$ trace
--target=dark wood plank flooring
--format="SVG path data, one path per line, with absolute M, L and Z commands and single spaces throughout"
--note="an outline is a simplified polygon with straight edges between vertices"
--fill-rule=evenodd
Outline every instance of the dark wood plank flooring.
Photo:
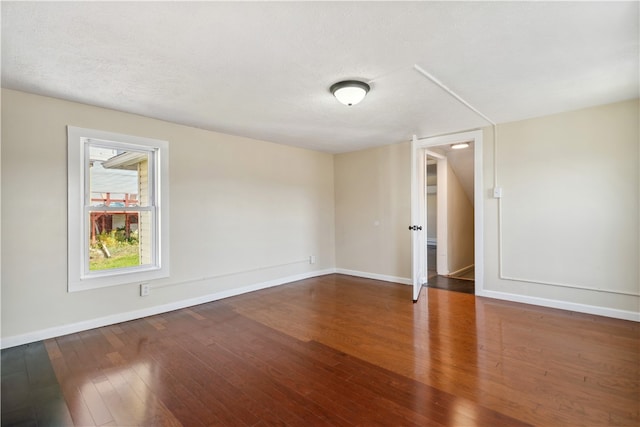
M 46 349 L 42 341 L 1 351 L 2 352 L 1 367 L 1 412 L 2 426 L 59 426 L 71 425 L 72 421 L 57 380 Z
M 437 255 L 436 257 L 437 247 L 433 245 L 428 245 L 427 250 L 428 264 L 428 280 L 427 287 L 471 294 L 475 294 L 475 281 L 469 278 L 474 276 L 474 272 L 472 269 L 470 274 L 463 277 L 450 277 L 437 274 L 436 263 Z
M 19 393 L 10 380 L 2 376 L 3 425 L 103 425 L 234 426 L 297 425 L 544 426 L 640 425 L 640 328 L 637 323 L 475 297 L 462 293 L 425 288 L 419 302 L 411 303 L 411 287 L 341 275 L 327 275 L 151 317 L 52 339 L 44 343 L 64 397 L 45 398 L 40 402 L 68 413 L 57 424 L 31 417 L 5 419 L 5 399 L 16 400 Z M 16 349 L 3 350 L 4 357 Z
M 470 294 L 475 294 L 475 281 L 471 280 L 436 275 L 429 278 L 426 286 L 430 288 L 440 289 L 445 290 L 465 293 Z

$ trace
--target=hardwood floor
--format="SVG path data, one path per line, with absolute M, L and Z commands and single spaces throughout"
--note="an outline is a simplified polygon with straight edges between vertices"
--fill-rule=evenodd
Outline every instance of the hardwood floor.
M 428 287 L 471 294 L 475 294 L 474 268 L 461 277 L 442 276 L 437 274 L 436 263 L 436 246 L 429 245 L 427 249 L 428 263 Z
M 342 275 L 328 275 L 138 320 L 44 341 L 66 404 L 54 399 L 50 404 L 66 406 L 74 425 L 262 426 L 287 425 L 554 426 L 640 425 L 640 324 L 631 322 L 481 298 L 468 294 L 425 288 L 417 304 L 411 302 L 411 287 Z M 36 424 L 6 420 L 3 409 L 2 425 L 51 425 L 38 419 Z M 2 377 L 2 403 L 14 393 Z
M 1 402 L 2 425 L 35 426 L 39 425 L 59 426 L 70 425 L 72 421 L 59 386 L 44 344 L 40 342 L 29 344 L 2 351 L 1 374 L 2 387 Z
M 468 294 L 475 294 L 475 281 L 471 280 L 454 278 L 450 277 L 436 275 L 432 277 L 429 277 L 427 287 L 451 291 L 467 293 Z

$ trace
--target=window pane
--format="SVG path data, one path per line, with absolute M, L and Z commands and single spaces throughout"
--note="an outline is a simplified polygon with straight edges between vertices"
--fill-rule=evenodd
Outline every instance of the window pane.
M 141 217 L 149 218 L 150 212 L 128 212 L 123 210 L 122 212 L 115 211 L 95 211 L 89 213 L 90 232 L 89 237 L 89 271 L 95 271 L 149 265 L 152 259 L 146 255 L 151 249 L 148 237 L 141 237 Z
M 148 177 L 149 152 L 137 151 L 122 151 L 91 144 L 89 148 L 89 165 L 90 169 L 89 186 L 90 199 L 89 204 L 93 206 L 124 207 L 133 206 L 149 206 Z
M 168 222 L 167 207 L 169 203 L 168 182 L 168 141 L 67 126 L 68 182 L 68 288 L 71 292 L 159 279 L 169 277 Z M 161 213 L 159 203 L 160 199 L 163 205 Z

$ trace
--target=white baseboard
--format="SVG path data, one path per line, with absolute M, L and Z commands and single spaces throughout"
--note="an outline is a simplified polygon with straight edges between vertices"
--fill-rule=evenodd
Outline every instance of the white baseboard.
M 24 334 L 1 338 L 0 347 L 3 349 L 38 341 L 74 333 L 155 315 L 193 306 L 218 300 L 242 294 L 285 284 L 309 278 L 336 273 L 335 269 L 327 269 L 294 275 L 254 284 L 243 287 L 226 290 L 193 298 L 156 306 L 134 311 L 116 314 L 80 322 L 49 328 Z
M 54 327 L 19 335 L 2 338 L 0 344 L 2 349 L 101 327 L 185 308 L 230 297 L 310 278 L 336 273 L 408 285 L 412 284 L 412 279 L 344 269 L 325 269 L 281 278 L 205 295 L 199 297 L 175 302 L 124 313 L 120 313 L 95 319 Z M 534 297 L 525 296 L 496 291 L 484 290 L 477 290 L 476 296 L 480 296 L 510 301 L 566 310 L 640 322 L 640 313 L 635 312 Z
M 378 280 L 389 282 L 397 283 L 407 285 L 412 285 L 412 279 L 399 277 L 366 272 L 343 269 L 337 268 L 335 271 L 336 273 Z
M 504 300 L 565 310 L 627 320 L 640 322 L 640 313 L 636 312 L 609 308 L 549 299 L 543 298 L 520 295 L 497 291 L 485 290 L 476 290 L 476 296 L 480 296 Z
M 475 267 L 475 264 L 471 264 L 471 265 L 464 267 L 448 274 L 448 276 L 455 276 L 460 275 L 467 272 Z

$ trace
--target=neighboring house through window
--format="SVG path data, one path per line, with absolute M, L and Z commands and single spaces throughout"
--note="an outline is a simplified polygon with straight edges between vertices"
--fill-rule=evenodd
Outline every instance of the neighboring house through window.
M 68 174 L 69 198 L 68 202 L 69 266 L 68 290 L 74 291 L 121 284 L 142 282 L 168 276 L 168 143 L 163 141 L 68 126 Z

